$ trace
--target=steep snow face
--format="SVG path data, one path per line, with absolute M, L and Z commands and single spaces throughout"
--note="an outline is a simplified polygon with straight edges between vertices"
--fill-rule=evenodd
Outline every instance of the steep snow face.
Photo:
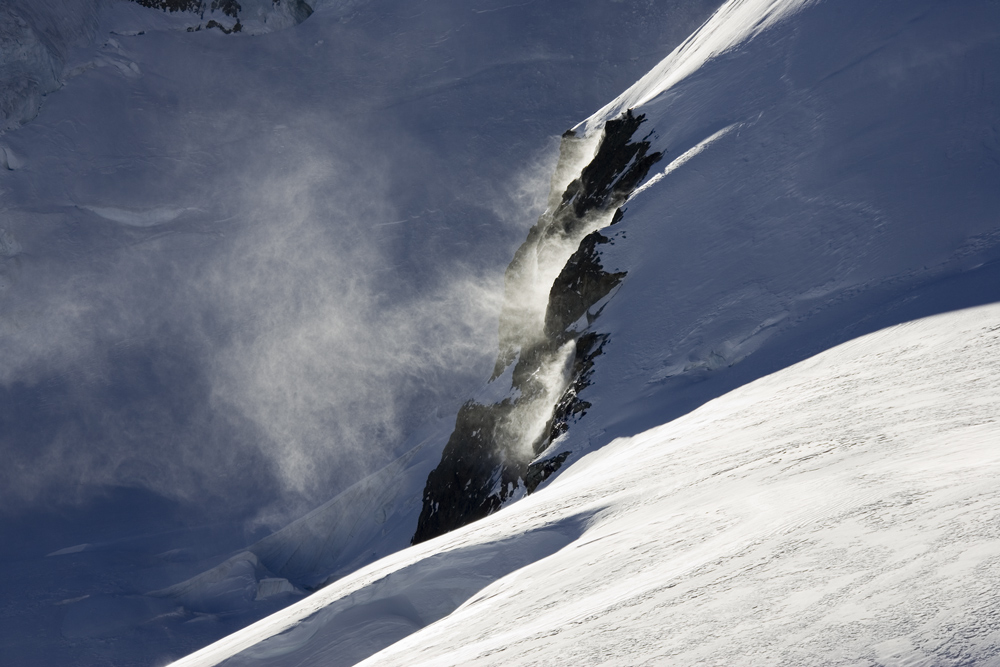
M 3 136 L 2 297 L 12 316 L 0 323 L 0 340 L 13 362 L 2 367 L 4 440 L 11 459 L 0 492 L 26 503 L 56 492 L 127 483 L 192 504 L 198 515 L 236 505 L 249 513 L 278 499 L 317 503 L 385 462 L 388 468 L 275 535 L 252 544 L 205 529 L 199 548 L 178 553 L 168 530 L 127 543 L 84 536 L 37 551 L 60 573 L 86 563 L 103 577 L 71 580 L 19 559 L 5 584 L 18 600 L 33 583 L 59 581 L 59 590 L 45 589 L 38 618 L 4 607 L 4 645 L 33 656 L 24 627 L 43 627 L 46 656 L 94 656 L 93 662 L 190 649 L 279 602 L 403 546 L 416 525 L 422 484 L 448 435 L 404 439 L 401 433 L 490 372 L 501 269 L 547 199 L 554 135 L 623 89 L 641 72 L 622 73 L 646 54 L 637 36 L 666 33 L 672 23 L 647 3 L 518 4 L 443 2 L 322 6 L 297 28 L 257 37 L 176 31 L 178 16 L 119 1 L 107 21 L 117 32 L 83 55 L 77 76 L 27 126 Z M 590 385 L 570 383 L 587 412 L 568 410 L 568 429 L 521 474 L 579 469 L 580 457 L 620 435 L 634 435 L 737 387 L 865 331 L 927 313 L 1000 298 L 997 260 L 997 4 L 817 2 L 733 2 L 629 94 L 576 129 L 584 150 L 557 169 L 555 199 L 585 171 L 600 134 L 630 106 L 645 120 L 630 140 L 664 156 L 616 215 L 608 208 L 596 223 L 620 222 L 563 246 L 528 285 L 530 323 L 547 329 L 554 285 L 569 299 L 579 283 L 568 265 L 598 265 L 617 282 L 575 322 L 576 354 L 557 358 L 586 365 Z M 589 515 L 531 533 L 520 552 L 501 540 L 420 565 L 406 559 L 437 553 L 435 540 L 372 568 L 418 565 L 376 595 L 349 600 L 323 617 L 333 633 L 356 626 L 339 614 L 360 599 L 388 612 L 392 631 L 352 657 L 390 643 L 455 609 L 481 586 L 575 541 L 592 519 Z M 265 649 L 273 657 L 308 645 L 316 625 Z M 514 395 L 515 365 L 481 399 Z M 545 364 L 546 390 L 568 380 L 560 363 Z M 432 597 L 440 575 L 462 582 L 445 600 Z M 120 561 L 128 563 L 129 585 L 103 583 Z M 547 408 L 522 421 L 533 434 Z M 403 595 L 411 573 L 427 587 Z M 145 33 L 138 12 L 165 27 Z M 613 456 L 606 467 L 640 473 Z M 652 551 L 657 563 L 685 555 Z M 507 501 L 535 483 L 524 477 Z M 580 340 L 594 343 L 581 361 Z
M 584 449 L 681 414 L 701 401 L 861 333 L 926 314 L 999 299 L 996 262 L 1000 259 L 1000 138 L 995 121 L 1000 111 L 1000 5 L 982 1 L 965 5 L 930 1 L 870 3 L 731 3 L 634 87 L 580 127 L 596 127 L 628 105 L 648 118 L 642 132 L 665 159 L 623 207 L 622 221 L 604 233 L 615 243 L 600 246 L 599 256 L 606 269 L 628 273 L 592 328 L 610 336 L 590 386 L 580 395 L 594 405 L 572 441 Z M 757 19 L 745 14 L 756 5 Z
M 327 587 L 293 606 L 174 664 L 178 665 L 347 665 L 369 654 L 370 665 L 669 664 L 833 665 L 992 664 L 1000 650 L 990 619 L 997 613 L 1000 492 L 996 484 L 1000 463 L 1000 306 L 992 305 L 920 320 L 867 335 L 738 389 L 673 422 L 612 443 L 580 460 L 541 491 L 475 524 L 387 558 Z
M 608 104 L 581 125 L 580 129 L 589 134 L 599 131 L 606 119 L 615 117 L 627 110 L 640 107 L 694 73 L 710 60 L 739 47 L 816 0 L 729 0 L 710 19 L 654 68 L 620 96 Z
M 576 129 L 585 143 L 625 118 L 645 119 L 631 139 L 664 156 L 593 242 L 571 254 L 618 276 L 618 284 L 575 323 L 574 335 L 602 340 L 578 393 L 588 410 L 569 414 L 568 427 L 528 469 L 554 472 L 535 494 L 475 523 L 384 559 L 180 664 L 327 664 L 341 657 L 347 665 L 383 647 L 370 664 L 656 664 L 660 662 L 782 664 L 975 664 L 996 659 L 997 643 L 981 620 L 992 613 L 995 554 L 996 384 L 997 305 L 933 318 L 857 338 L 861 334 L 932 313 L 1000 300 L 1000 160 L 995 123 L 1000 103 L 1000 6 L 986 3 L 927 3 L 806 3 L 732 2 L 638 85 Z M 423 510 L 444 513 L 440 489 L 459 488 L 479 455 L 497 472 L 481 414 L 469 408 L 425 490 Z M 534 272 L 548 282 L 523 291 L 527 304 L 547 288 L 546 330 L 557 292 L 582 284 L 572 258 L 560 271 Z M 469 405 L 477 409 L 520 396 L 513 364 Z M 581 182 L 589 162 L 574 159 Z M 802 364 L 813 353 L 856 338 Z M 532 483 L 522 467 L 516 484 Z
M 573 131 L 564 143 L 599 144 L 552 214 L 538 223 L 508 269 L 506 300 L 500 327 L 501 350 L 494 376 L 516 360 L 511 396 L 487 409 L 470 402 L 462 412 L 439 467 L 428 480 L 416 541 L 477 518 L 532 489 L 572 456 L 681 413 L 727 390 L 866 331 L 933 312 L 1000 299 L 996 262 L 999 258 L 1000 138 L 997 132 L 1000 20 L 995 3 L 977 3 L 960 12 L 944 2 L 888 3 L 851 9 L 842 3 L 729 1 L 650 73 Z M 539 351 L 560 346 L 568 339 L 592 342 L 576 354 L 576 368 L 539 402 L 518 377 L 542 377 Z M 605 204 L 591 226 L 560 217 L 592 196 L 586 191 L 594 173 L 626 174 L 633 169 L 638 177 L 619 188 L 623 199 Z M 523 432 L 504 415 L 517 404 L 557 427 Z M 535 462 L 518 462 L 511 442 L 532 441 Z M 619 165 L 602 155 L 643 146 Z M 549 234 L 558 239 L 561 253 L 545 252 Z M 663 165 L 645 180 L 646 170 L 662 156 Z M 594 237 L 584 233 L 607 226 Z

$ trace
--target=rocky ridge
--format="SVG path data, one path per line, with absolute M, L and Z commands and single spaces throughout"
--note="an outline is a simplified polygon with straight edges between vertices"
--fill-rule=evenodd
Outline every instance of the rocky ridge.
M 645 118 L 629 111 L 605 124 L 595 155 L 531 229 L 505 272 L 505 299 L 499 326 L 499 353 L 491 382 L 510 383 L 510 389 L 502 400 L 486 403 L 471 399 L 461 407 L 438 466 L 428 475 L 420 517 L 412 542 L 417 544 L 493 513 L 507 501 L 533 491 L 568 459 L 571 451 L 552 451 L 557 440 L 591 405 L 579 395 L 589 384 L 593 367 L 609 340 L 607 335 L 589 329 L 600 313 L 600 303 L 625 279 L 625 272 L 608 272 L 601 263 L 599 246 L 614 242 L 599 230 L 622 219 L 624 202 L 663 154 L 649 151 L 649 136 L 635 138 Z M 569 131 L 562 138 L 560 162 L 565 162 L 586 149 L 587 139 Z M 547 286 L 543 300 L 531 297 Z
M 186 27 L 189 32 L 216 28 L 227 34 L 243 32 L 248 18 L 255 19 L 253 32 L 267 31 L 256 24 L 274 28 L 281 28 L 300 23 L 310 16 L 314 10 L 305 0 L 243 0 L 243 4 L 237 0 L 156 0 L 129 0 L 141 6 L 172 13 L 179 12 L 197 15 L 198 23 Z M 206 22 L 206 13 L 210 17 Z

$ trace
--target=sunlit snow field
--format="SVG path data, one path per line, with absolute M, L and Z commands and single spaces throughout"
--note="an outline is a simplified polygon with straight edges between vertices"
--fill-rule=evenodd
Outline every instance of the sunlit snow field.
M 1000 405 L 1000 306 L 987 306 L 903 324 L 852 341 L 734 391 L 669 424 L 612 443 L 582 459 L 545 489 L 478 523 L 387 558 L 175 665 L 213 665 L 244 648 L 225 665 L 347 665 L 385 646 L 366 665 L 718 664 L 793 665 L 990 665 L 1000 661 L 995 615 L 1000 599 Z

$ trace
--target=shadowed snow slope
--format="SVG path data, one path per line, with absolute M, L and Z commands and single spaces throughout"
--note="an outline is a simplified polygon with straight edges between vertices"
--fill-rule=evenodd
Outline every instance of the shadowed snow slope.
M 681 415 L 727 391 L 862 334 L 929 314 L 1000 300 L 1000 132 L 1000 5 L 990 2 L 890 1 L 877 3 L 732 0 L 648 74 L 563 140 L 601 143 L 593 160 L 555 201 L 579 215 L 605 191 L 587 193 L 587 187 L 620 170 L 606 144 L 621 145 L 620 128 L 628 125 L 632 145 L 642 182 L 600 214 L 600 234 L 586 237 L 558 277 L 552 268 L 507 270 L 507 303 L 547 294 L 546 345 L 566 345 L 586 377 L 554 377 L 547 393 L 563 397 L 531 411 L 543 434 L 527 433 L 536 459 L 514 467 L 498 419 L 460 419 L 441 464 L 428 479 L 416 542 L 476 518 L 533 490 L 539 478 L 618 436 L 631 435 Z M 512 364 L 515 394 L 519 376 L 543 377 L 544 366 L 530 364 L 540 346 L 529 341 L 518 349 L 502 351 L 494 374 L 510 386 L 503 367 Z M 570 224 L 560 208 L 543 231 L 564 240 Z M 511 278 L 527 275 L 546 282 L 526 290 Z M 455 518 L 456 497 L 472 510 Z M 643 156 L 655 157 L 656 169 L 647 175 Z M 478 456 L 491 464 L 474 468 L 467 460 Z M 498 413 L 512 404 L 507 399 L 488 408 Z M 519 250 L 512 267 L 531 255 Z M 492 430 L 493 450 L 481 441 Z M 565 317 L 558 304 L 574 304 Z
M 580 127 L 598 126 L 630 104 L 647 119 L 638 132 L 666 157 L 625 205 L 622 222 L 604 232 L 613 242 L 599 248 L 605 270 L 629 272 L 592 328 L 611 337 L 582 396 L 594 406 L 575 434 L 575 447 L 599 446 L 611 436 L 630 435 L 675 417 L 704 400 L 858 335 L 934 312 L 1000 300 L 996 263 L 1000 256 L 1000 132 L 1000 4 L 921 1 L 781 3 L 748 1 L 727 3 L 702 29 L 615 102 Z
M 1000 408 L 1000 305 L 991 305 L 915 321 L 859 338 L 734 391 L 669 424 L 612 443 L 582 459 L 542 491 L 475 524 L 387 558 L 178 663 L 176 667 L 215 664 L 235 654 L 225 665 L 339 665 L 407 636 L 370 659 L 371 665 L 652 664 L 994 664 L 1000 648 L 991 620 L 1000 609 L 1000 528 L 994 520 L 1000 508 Z

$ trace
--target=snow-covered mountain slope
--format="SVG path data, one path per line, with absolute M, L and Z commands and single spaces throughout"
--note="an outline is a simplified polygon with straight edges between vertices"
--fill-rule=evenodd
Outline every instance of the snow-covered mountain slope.
M 105 3 L 100 0 L 81 0 L 71 3 L 48 0 L 6 0 L 0 7 L 0 132 L 13 128 L 35 117 L 45 95 L 59 88 L 65 79 L 67 61 L 72 47 L 90 42 L 98 31 L 99 15 Z M 9 163 L 1 165 L 6 168 L 17 168 Z
M 757 2 L 729 2 L 661 64 L 563 140 L 569 154 L 574 143 L 600 147 L 576 159 L 576 179 L 550 193 L 554 206 L 541 218 L 509 269 L 498 369 L 514 368 L 494 394 L 510 396 L 492 405 L 468 404 L 450 441 L 441 464 L 429 480 L 415 540 L 426 539 L 491 512 L 583 452 L 677 416 L 714 396 L 865 332 L 922 315 L 999 299 L 1000 221 L 1000 137 L 995 120 L 1000 113 L 1000 8 L 995 3 L 899 2 Z
M 614 442 L 580 460 L 541 491 L 477 523 L 386 558 L 174 665 L 349 665 L 368 655 L 372 665 L 666 664 L 839 665 L 996 665 L 1000 648 L 992 619 L 997 612 L 1000 489 L 1000 306 L 991 305 L 915 321 L 864 336 L 733 391 L 668 424 Z
M 320 643 L 347 661 L 361 658 L 438 619 L 459 623 L 455 609 L 487 584 L 552 556 L 573 573 L 592 567 L 573 556 L 587 530 L 614 530 L 577 495 L 584 509 L 540 504 L 550 489 L 652 482 L 656 465 L 638 470 L 607 443 L 670 421 L 726 393 L 862 334 L 929 314 L 1000 300 L 1000 134 L 1000 4 L 982 1 L 732 1 L 640 81 L 613 99 L 703 20 L 713 3 L 458 1 L 325 2 L 300 25 L 258 36 L 188 29 L 193 15 L 158 11 L 121 0 L 74 4 L 82 19 L 70 31 L 54 0 L 0 7 L 2 38 L 27 45 L 4 62 L 48 73 L 9 99 L 29 100 L 0 142 L 0 350 L 0 431 L 3 526 L 0 637 L 4 657 L 28 664 L 146 664 L 195 649 L 325 584 L 329 586 L 265 627 L 294 626 L 302 609 L 331 602 L 315 619 L 253 651 L 312 659 Z M 665 493 L 711 464 L 693 455 L 656 477 Z M 536 604 L 560 606 L 557 577 L 534 585 L 554 596 Z M 562 139 L 558 164 L 554 136 L 614 99 Z M 506 506 L 513 506 L 469 529 L 434 537 Z M 683 538 L 650 567 L 683 558 Z M 649 544 L 624 538 L 619 548 L 635 555 Z M 921 522 L 944 521 L 931 504 Z M 260 629 L 231 641 L 257 643 Z M 53 15 L 67 28 L 44 33 Z M 392 572 L 375 592 L 363 586 Z M 994 389 L 969 393 L 988 402 Z
M 995 262 L 1000 258 L 1000 128 L 1000 8 L 994 3 L 927 2 L 731 3 L 675 53 L 587 124 L 591 126 L 629 106 L 648 117 L 639 133 L 651 133 L 651 149 L 665 152 L 662 168 L 628 199 L 623 220 L 599 254 L 607 269 L 630 272 L 595 326 L 611 335 L 606 354 L 621 362 L 600 364 L 595 369 L 592 424 L 613 434 L 636 428 L 636 418 L 653 425 L 687 385 L 731 374 L 753 377 L 865 331 L 930 312 L 998 300 Z M 795 3 L 802 7 L 792 16 L 782 12 Z M 746 15 L 755 6 L 770 13 Z
M 414 541 L 429 543 L 390 557 L 248 632 L 203 655 L 228 655 L 282 629 L 295 629 L 247 652 L 245 659 L 330 660 L 343 649 L 345 664 L 441 617 L 466 599 L 449 591 L 447 604 L 429 592 L 449 578 L 487 582 L 561 549 L 589 525 L 560 515 L 534 556 L 504 557 L 493 571 L 487 560 L 517 548 L 504 538 L 523 532 L 490 518 L 450 537 L 430 539 L 496 511 L 555 478 L 554 489 L 574 478 L 603 494 L 602 480 L 656 479 L 668 490 L 678 476 L 702 474 L 694 461 L 640 472 L 606 443 L 672 420 L 721 395 L 857 336 L 908 320 L 1000 299 L 1000 140 L 995 123 L 1000 107 L 1000 8 L 995 3 L 897 2 L 771 2 L 732 1 L 647 76 L 565 137 L 544 213 L 509 267 L 498 360 L 492 383 L 462 408 L 439 463 L 428 477 Z M 918 639 L 942 660 L 967 646 L 931 650 L 928 635 L 904 641 L 882 627 L 860 637 L 844 660 L 888 659 Z M 836 414 L 801 410 L 809 419 L 764 412 L 752 423 L 768 432 L 838 423 Z M 496 531 L 453 571 L 441 565 L 451 544 L 479 530 Z M 460 610 L 441 624 L 444 647 L 462 646 L 479 627 Z M 946 434 L 962 409 L 957 401 L 925 418 L 926 427 Z M 587 647 L 620 663 L 612 623 Z M 575 597 L 546 569 L 546 600 L 554 608 Z M 990 417 L 996 413 L 995 387 L 977 387 L 970 392 Z M 657 552 L 649 567 L 669 567 L 691 544 L 680 540 L 674 552 Z M 316 546 L 320 541 L 302 527 L 274 540 Z M 515 637 L 499 634 L 489 649 L 515 660 L 519 652 L 503 647 Z M 747 496 L 776 493 L 764 477 L 742 491 Z M 565 548 L 559 568 L 591 572 Z M 686 507 L 692 522 L 711 494 L 695 494 Z M 757 535 L 762 559 L 775 544 L 767 530 Z M 497 515 L 515 523 L 525 508 L 517 504 Z M 702 635 L 690 651 L 720 651 Z M 400 661 L 413 663 L 409 640 L 399 643 Z M 877 552 L 885 542 L 873 536 L 859 548 Z M 641 539 L 620 548 L 632 554 L 646 549 Z M 831 630 L 830 646 L 838 645 L 849 631 Z M 928 505 L 928 522 L 949 517 Z M 410 481 L 420 470 L 410 467 L 396 477 Z M 629 586 L 612 576 L 595 585 Z M 545 506 L 531 499 L 519 501 L 543 513 Z M 514 618 L 523 613 L 513 601 L 505 610 Z M 920 392 L 901 378 L 899 392 Z M 406 514 L 390 531 L 403 529 L 411 519 Z M 886 383 L 895 369 L 874 372 Z M 399 501 L 413 484 L 399 482 Z M 815 618 L 809 637 L 823 635 Z M 833 429 L 815 437 L 836 440 Z M 840 386 L 836 372 L 824 381 Z M 710 556 L 694 548 L 691 559 Z M 297 622 L 322 607 L 312 621 Z M 656 656 L 638 653 L 639 664 Z
M 0 0 L 0 99 L 26 102 L 0 138 L 0 481 L 0 657 L 17 665 L 149 664 L 185 654 L 301 596 L 303 590 L 408 544 L 419 516 L 422 486 L 439 458 L 460 400 L 480 387 L 494 360 L 503 269 L 542 207 L 560 133 L 627 87 L 677 45 L 715 9 L 718 0 L 511 2 L 504 0 L 326 0 L 301 24 L 253 36 L 253 9 L 276 9 L 271 0 L 241 2 L 241 33 L 186 29 L 228 19 L 208 7 L 204 17 L 143 7 L 127 0 Z M 400 467 L 403 455 L 409 472 L 385 484 L 338 495 L 372 472 Z
M 258 36 L 137 29 L 173 15 L 123 1 L 110 4 L 96 44 L 76 54 L 79 74 L 47 99 L 38 118 L 0 139 L 8 164 L 2 175 L 4 321 L 0 333 L 11 362 L 2 367 L 4 387 L 35 387 L 40 394 L 10 390 L 26 399 L 7 432 L 46 422 L 34 455 L 6 441 L 14 461 L 32 474 L 1 485 L 10 502 L 24 502 L 65 486 L 136 483 L 173 498 L 213 491 L 230 503 L 270 493 L 304 494 L 310 508 L 362 471 L 376 470 L 404 452 L 407 432 L 438 406 L 479 385 L 494 348 L 497 287 L 510 253 L 537 212 L 535 177 L 553 158 L 553 136 L 641 74 L 640 63 L 682 39 L 713 3 L 669 3 L 655 11 L 638 3 L 580 3 L 568 14 L 539 2 L 516 10 L 500 3 L 434 2 L 412 14 L 408 2 L 327 3 L 294 29 Z M 138 432 L 171 433 L 157 446 L 143 446 Z M 89 448 L 72 447 L 75 433 L 91 431 Z M 104 408 L 115 414 L 94 424 L 84 418 Z M 62 458 L 75 459 L 68 485 Z M 64 405 L 58 416 L 45 406 Z M 183 462 L 200 459 L 197 471 Z

